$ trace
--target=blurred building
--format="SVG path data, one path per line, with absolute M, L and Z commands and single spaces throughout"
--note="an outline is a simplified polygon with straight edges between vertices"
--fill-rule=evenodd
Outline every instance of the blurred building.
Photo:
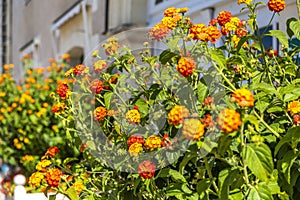
M 11 59 L 4 60 L 3 63 L 7 62 L 11 62 L 15 64 L 15 76 L 20 76 L 24 71 L 21 61 L 24 55 L 31 56 L 33 60 L 33 67 L 37 67 L 46 66 L 50 57 L 58 59 L 61 54 L 68 53 L 71 57 L 71 64 L 74 65 L 81 63 L 86 55 L 91 54 L 91 50 L 107 37 L 114 34 L 133 27 L 146 26 L 147 0 L 59 0 L 12 0 L 12 29 L 11 36 L 12 40 L 11 47 Z

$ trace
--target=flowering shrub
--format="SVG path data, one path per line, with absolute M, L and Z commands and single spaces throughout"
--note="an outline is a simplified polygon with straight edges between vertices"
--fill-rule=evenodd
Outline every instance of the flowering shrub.
M 2 160 L 14 166 L 21 166 L 27 174 L 31 174 L 35 170 L 34 166 L 44 150 L 45 147 L 56 145 L 60 146 L 64 152 L 73 152 L 73 150 L 68 151 L 66 147 L 67 145 L 64 140 L 65 135 L 62 122 L 56 118 L 54 113 L 61 113 L 65 108 L 64 104 L 53 105 L 53 100 L 51 95 L 56 89 L 56 83 L 59 83 L 64 77 L 63 69 L 68 65 L 64 62 L 58 62 L 52 59 L 50 65 L 46 68 L 41 68 L 31 69 L 31 59 L 24 58 L 24 64 L 26 69 L 24 79 L 17 82 L 13 80 L 12 75 L 13 65 L 4 65 L 5 72 L 0 77 L 0 147 L 0 152 Z M 58 91 L 64 91 L 63 88 Z
M 156 55 L 151 52 L 147 43 L 138 55 L 130 49 L 119 44 L 117 38 L 111 38 L 102 46 L 107 59 L 100 58 L 98 49 L 92 55 L 94 65 L 90 67 L 83 65 L 79 65 L 69 70 L 65 75 L 75 81 L 59 85 L 54 99 L 57 106 L 55 109 L 66 125 L 67 140 L 82 152 L 81 160 L 70 158 L 61 163 L 58 158 L 52 158 L 51 165 L 45 157 L 37 166 L 37 170 L 30 179 L 33 186 L 43 187 L 63 193 L 74 199 L 246 199 L 298 199 L 300 191 L 297 185 L 300 181 L 299 160 L 300 122 L 299 111 L 300 82 L 299 69 L 294 58 L 300 48 L 289 46 L 287 35 L 281 31 L 275 30 L 260 34 L 256 20 L 256 9 L 261 3 L 253 3 L 249 0 L 238 1 L 238 4 L 244 5 L 249 12 L 249 20 L 242 20 L 227 11 L 223 11 L 207 25 L 203 24 L 193 24 L 189 18 L 185 16 L 188 8 L 168 8 L 164 13 L 163 19 L 148 32 L 150 38 L 167 44 L 169 48 Z M 282 47 L 276 54 L 262 45 L 262 38 L 268 36 L 277 37 Z M 299 19 L 288 20 L 288 37 L 299 37 Z M 268 6 L 271 12 L 277 13 L 285 9 L 285 2 L 269 0 Z

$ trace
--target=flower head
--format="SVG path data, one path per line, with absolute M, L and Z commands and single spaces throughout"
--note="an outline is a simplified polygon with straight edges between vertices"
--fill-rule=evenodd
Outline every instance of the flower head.
M 270 11 L 279 12 L 281 12 L 283 9 L 284 11 L 285 5 L 286 7 L 285 0 L 269 0 L 268 3 L 268 7 Z
M 62 102 L 61 102 L 57 104 L 54 104 L 52 107 L 52 113 L 56 113 L 60 114 L 63 113 L 66 107 L 66 104 Z
M 132 144 L 136 143 L 143 144 L 144 144 L 145 140 L 144 140 L 143 136 L 139 135 L 131 135 L 127 140 L 128 149 Z
M 141 177 L 145 179 L 149 179 L 154 176 L 156 168 L 155 163 L 154 165 L 151 161 L 147 160 L 139 164 L 138 168 L 138 172 Z
M 93 66 L 94 68 L 95 73 L 97 74 L 101 73 L 104 69 L 106 69 L 108 65 L 105 60 L 99 60 L 95 62 Z
M 200 140 L 204 133 L 204 126 L 201 122 L 200 120 L 193 118 L 192 119 L 188 119 L 183 122 L 183 126 L 182 133 L 184 137 L 190 140 Z
M 103 82 L 97 79 L 93 80 L 90 84 L 90 90 L 91 90 L 93 94 L 100 94 L 103 88 Z
M 161 24 L 162 24 L 168 27 L 168 28 L 173 30 L 177 24 L 178 22 L 179 21 L 180 21 L 182 17 L 181 16 L 178 16 L 174 17 L 165 17 L 161 20 Z
M 62 175 L 62 171 L 56 168 L 52 168 L 54 169 L 49 169 L 46 174 L 46 178 L 47 184 L 51 187 L 58 187 L 59 183 L 59 182 L 61 179 Z
M 75 76 L 79 76 L 83 74 L 87 74 L 89 69 L 87 66 L 80 64 L 81 65 L 77 65 L 74 69 L 73 71 Z
M 39 161 L 36 166 L 36 170 L 41 171 L 45 171 L 46 167 L 50 166 L 52 163 L 50 160 L 45 159 L 40 161 Z
M 64 83 L 62 83 L 58 85 L 57 90 L 57 94 L 63 99 L 65 99 L 69 97 L 71 92 L 69 89 L 68 85 Z
M 207 27 L 204 25 L 206 24 L 195 24 L 190 28 L 190 32 L 188 36 L 194 40 L 197 40 L 206 41 L 207 35 L 207 29 L 206 31 Z
M 179 73 L 185 77 L 187 77 L 193 74 L 193 72 L 196 67 L 195 61 L 192 58 L 188 57 L 181 57 L 178 62 L 177 66 L 176 67 Z
M 240 114 L 234 110 L 232 109 L 227 108 L 223 110 L 219 113 L 217 120 L 217 123 L 220 129 L 226 133 L 230 133 L 239 129 L 239 125 L 240 127 L 242 123 L 241 121 Z
M 228 11 L 221 11 L 218 16 L 217 18 L 218 22 L 220 25 L 220 26 L 224 26 L 228 21 L 229 23 L 232 17 L 232 14 Z
M 300 113 L 300 102 L 298 101 L 293 101 L 288 104 L 288 108 L 287 111 L 290 112 L 291 115 L 294 115 Z
M 70 187 L 73 187 L 78 195 L 79 194 L 80 194 L 85 187 L 83 181 L 82 180 L 78 180 Z
M 160 23 L 156 24 L 149 32 L 150 38 L 154 40 L 160 41 L 161 40 L 167 36 L 169 34 L 170 30 L 167 25 Z
M 41 184 L 41 182 L 44 178 L 44 174 L 40 172 L 36 172 L 32 174 L 29 179 L 29 184 L 33 187 L 39 187 Z
M 98 121 L 102 121 L 105 117 L 107 113 L 106 110 L 106 108 L 101 106 L 99 107 L 97 107 L 94 111 L 94 119 Z
M 47 156 L 53 157 L 57 155 L 58 154 L 60 150 L 59 149 L 57 146 L 53 146 L 49 148 L 48 148 L 47 152 L 44 154 Z
M 244 3 L 248 5 L 253 1 L 251 0 L 238 0 L 238 4 L 240 5 L 240 4 Z
M 177 9 L 174 7 L 169 7 L 171 8 L 167 8 L 164 12 L 164 16 L 167 17 L 172 17 L 176 15 L 178 15 L 178 9 Z
M 134 110 L 129 110 L 126 114 L 126 120 L 131 123 L 137 124 L 140 123 L 141 118 L 140 114 L 138 110 L 132 109 Z
M 133 143 L 129 148 L 129 150 L 128 150 L 131 156 L 137 156 L 139 153 L 140 152 L 143 150 L 142 144 L 135 142 L 137 143 Z
M 236 102 L 242 107 L 249 107 L 254 106 L 254 96 L 251 92 L 250 90 L 243 88 L 239 88 L 241 89 L 238 89 L 233 93 L 231 98 L 231 102 Z
M 161 138 L 159 136 L 153 135 L 149 137 L 145 140 L 145 144 L 144 145 L 147 149 L 152 151 L 153 150 L 157 148 L 160 148 L 161 146 Z
M 177 125 L 182 124 L 183 120 L 188 117 L 189 113 L 188 109 L 184 106 L 181 106 L 177 105 L 172 108 L 172 109 L 168 114 L 168 120 L 170 124 Z

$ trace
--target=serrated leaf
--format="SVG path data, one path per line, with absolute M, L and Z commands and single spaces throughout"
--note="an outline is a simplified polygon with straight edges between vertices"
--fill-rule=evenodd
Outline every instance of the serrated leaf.
M 273 200 L 273 197 L 270 190 L 266 185 L 265 183 L 261 183 L 259 184 L 257 185 L 259 186 L 255 186 L 251 188 L 248 197 L 247 195 L 247 200 Z
M 271 30 L 265 35 L 270 36 L 272 36 L 277 38 L 282 45 L 282 46 L 287 48 L 289 44 L 288 41 L 288 39 L 286 35 L 283 31 L 279 30 Z
M 222 50 L 218 49 L 212 49 L 210 52 L 211 59 L 216 62 L 217 62 L 217 63 L 221 68 L 222 69 L 226 68 L 225 67 L 226 62 L 226 58 Z
M 282 138 L 276 146 L 275 148 L 274 155 L 277 155 L 278 152 L 283 145 L 287 143 L 291 144 L 292 148 L 295 148 L 300 141 L 300 127 L 293 127 L 288 130 L 286 135 Z
M 260 145 L 254 144 L 250 144 L 246 145 L 245 150 L 245 163 L 249 168 L 260 180 L 264 181 L 268 181 L 272 174 L 274 167 L 273 160 L 270 148 L 265 144 L 264 143 Z

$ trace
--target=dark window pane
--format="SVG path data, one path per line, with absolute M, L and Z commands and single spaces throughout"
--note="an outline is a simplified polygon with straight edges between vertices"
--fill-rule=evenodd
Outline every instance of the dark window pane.
M 155 3 L 156 4 L 158 4 L 163 2 L 163 0 L 156 0 Z
M 273 47 L 272 37 L 270 36 L 266 36 L 268 37 L 264 37 L 262 40 L 263 44 L 265 49 L 270 49 L 268 48 L 276 49 L 276 47 Z M 260 34 L 263 34 L 268 32 L 268 31 L 273 29 L 272 26 L 267 27 L 269 28 L 264 27 L 259 29 Z

